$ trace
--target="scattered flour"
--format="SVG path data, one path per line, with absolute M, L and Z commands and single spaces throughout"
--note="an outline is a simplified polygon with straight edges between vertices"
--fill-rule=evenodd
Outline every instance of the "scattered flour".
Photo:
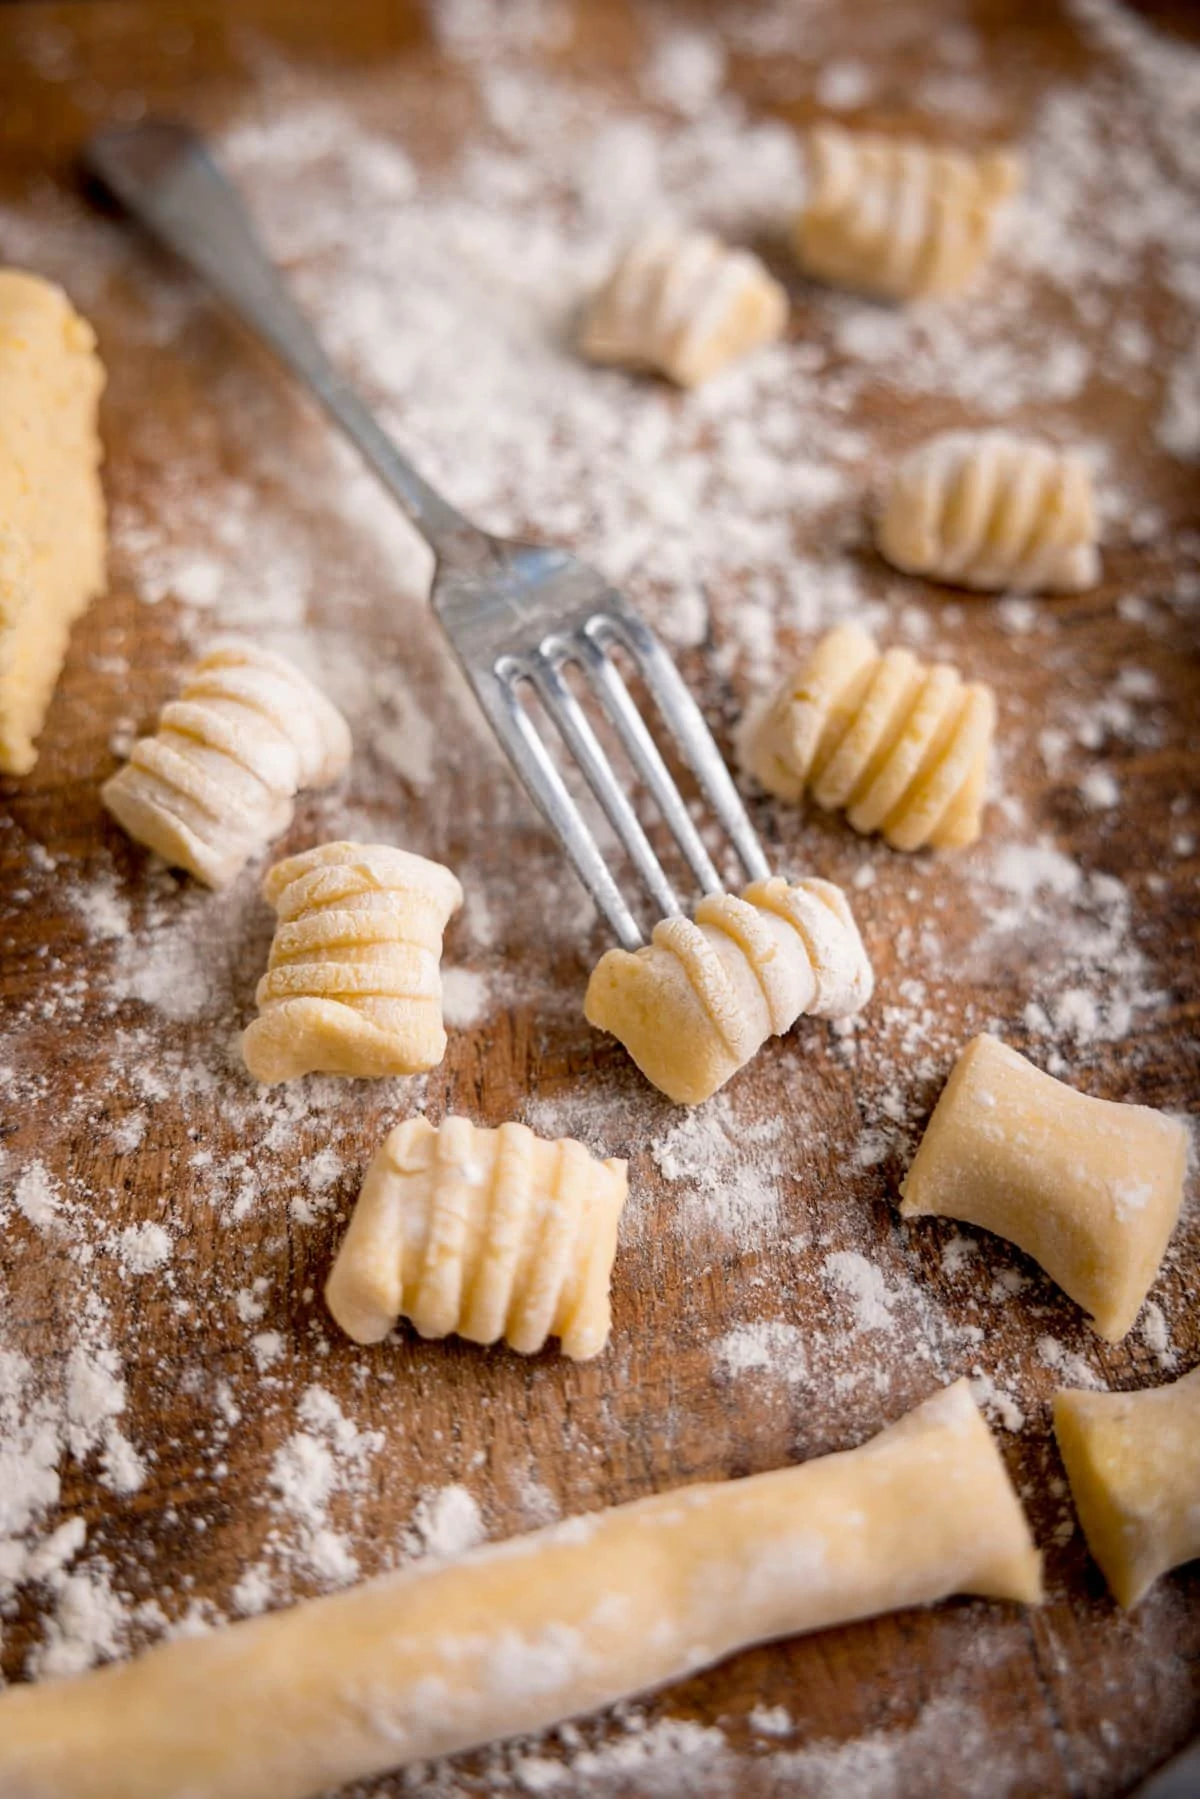
M 712 1354 L 714 1368 L 732 1377 L 751 1372 L 764 1372 L 789 1384 L 803 1382 L 808 1374 L 808 1359 L 803 1334 L 798 1328 L 783 1321 L 773 1320 L 758 1322 L 737 1327 L 713 1343 Z
M 430 1556 L 442 1560 L 454 1560 L 484 1541 L 486 1533 L 478 1504 L 469 1491 L 460 1485 L 452 1484 L 422 1497 L 414 1513 L 408 1545 L 410 1553 Z

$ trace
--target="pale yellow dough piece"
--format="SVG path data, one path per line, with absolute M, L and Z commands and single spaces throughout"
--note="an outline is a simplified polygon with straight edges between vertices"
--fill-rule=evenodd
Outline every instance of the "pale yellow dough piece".
M 1095 586 L 1101 575 L 1091 474 L 1080 456 L 1002 431 L 940 433 L 901 459 L 889 481 L 875 531 L 879 551 L 894 567 L 952 585 L 982 591 L 1019 591 L 1025 593 L 1075 593 Z
M 1035 1604 L 1041 1600 L 1040 1562 L 1018 1498 L 964 1380 L 941 1391 L 862 1447 L 781 1471 L 670 1492 L 579 1518 L 440 1566 L 420 1565 L 356 1589 L 155 1649 L 129 1665 L 0 1695 L 0 1791 L 9 1799 L 299 1799 L 395 1767 L 546 1727 L 682 1677 L 745 1646 L 964 1593 Z
M 901 1190 L 903 1216 L 938 1215 L 965 1221 L 998 1233 L 1025 1251 L 1091 1316 L 1095 1331 L 1112 1343 L 1130 1330 L 1157 1272 L 1180 1209 L 1186 1160 L 1186 1134 L 1180 1122 L 1148 1108 L 1083 1095 L 1043 1072 L 992 1036 L 980 1035 L 963 1050 L 942 1093 Z
M 818 278 L 895 300 L 956 293 L 967 284 L 992 246 L 1002 206 L 1019 188 L 1022 172 L 1019 158 L 1001 150 L 975 155 L 917 140 L 852 130 L 827 124 L 812 128 L 807 139 L 809 192 L 794 227 L 795 249 L 803 269 Z
M 279 915 L 268 968 L 256 989 L 260 1015 L 243 1034 L 242 1047 L 247 1068 L 256 1079 L 269 1084 L 313 1072 L 370 1077 L 413 1074 L 437 1065 L 445 1053 L 440 964 L 444 928 L 464 898 L 458 880 L 444 866 L 391 846 L 334 842 L 277 863 L 264 878 L 263 894 Z
M 405 1316 L 423 1337 L 438 1338 L 454 1333 L 484 1345 L 503 1339 L 516 1351 L 536 1354 L 553 1334 L 571 1359 L 587 1360 L 603 1350 L 610 1328 L 609 1284 L 620 1216 L 628 1191 L 625 1161 L 599 1161 L 572 1138 L 546 1142 L 520 1123 L 509 1122 L 494 1130 L 477 1127 L 464 1118 L 449 1117 L 436 1129 L 420 1116 L 397 1126 L 385 1140 L 369 1168 L 325 1291 L 327 1305 L 342 1329 L 359 1343 L 377 1343 Z
M 70 627 L 105 585 L 105 509 L 99 474 L 98 402 L 105 381 L 92 330 L 57 286 L 28 273 L 0 268 L 0 772 L 24 774 L 35 766 L 37 740 L 66 656 Z
M 126 764 L 101 788 L 104 805 L 132 837 L 213 888 L 225 886 L 252 856 L 291 825 L 296 794 L 301 788 L 327 786 L 337 779 L 350 761 L 351 745 L 348 727 L 337 709 L 291 662 L 247 642 L 216 643 L 186 675 L 179 697 L 162 708 L 155 735 L 137 740 Z
M 881 653 L 872 638 L 856 625 L 829 630 L 804 664 L 786 679 L 757 722 L 746 743 L 745 764 L 765 788 L 791 801 L 807 792 L 824 810 L 845 810 L 850 823 L 862 833 L 881 832 L 894 849 L 963 848 L 979 837 L 996 711 L 994 694 L 984 683 L 964 683 L 952 666 L 923 664 L 911 651 L 897 648 Z
M 708 379 L 729 363 L 782 336 L 788 312 L 787 294 L 752 253 L 729 248 L 707 233 L 663 230 L 647 233 L 630 245 L 588 308 L 580 332 L 580 349 L 593 361 L 661 372 L 680 386 L 692 387 Z
M 1090 1548 L 1121 1607 L 1134 1607 L 1162 1573 L 1200 1556 L 1200 1366 L 1171 1385 L 1151 1390 L 1115 1393 L 1063 1390 L 1054 1395 L 1054 1426 L 1079 1516 Z
M 873 971 L 843 892 L 830 882 L 810 878 L 791 885 L 780 877 L 747 886 L 740 897 L 724 894 L 706 896 L 697 909 L 694 922 L 682 917 L 663 920 L 655 927 L 650 944 L 633 953 L 617 948 L 606 953 L 592 972 L 584 1000 L 589 1023 L 618 1037 L 646 1078 L 678 1104 L 698 1104 L 709 1097 L 755 1054 L 768 1036 L 786 1033 L 801 1014 L 843 1018 L 862 1009 L 873 991 Z

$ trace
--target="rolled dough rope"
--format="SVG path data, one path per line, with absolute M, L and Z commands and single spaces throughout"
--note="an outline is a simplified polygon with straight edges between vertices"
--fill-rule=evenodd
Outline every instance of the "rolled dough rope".
M 1095 1330 L 1111 1343 L 1119 1341 L 1132 1325 L 1154 1279 L 1180 1210 L 1186 1159 L 1186 1134 L 1181 1124 L 1158 1111 L 1083 1095 L 1043 1072 L 990 1035 L 980 1035 L 964 1049 L 937 1104 L 901 1191 L 904 1218 L 929 1214 L 956 1218 L 996 1232 L 1033 1256 L 1070 1297 L 1091 1313 Z
M 36 764 L 36 742 L 66 657 L 70 627 L 105 584 L 105 509 L 98 471 L 102 455 L 97 425 L 98 405 L 105 378 L 92 330 L 57 286 L 22 271 L 0 268 L 0 772 L 24 774 Z
M 770 1474 L 678 1490 L 579 1518 L 440 1566 L 423 1566 L 201 1637 L 167 1643 L 127 1665 L 0 1695 L 0 1792 L 8 1799 L 296 1799 L 401 1765 L 540 1729 L 681 1677 L 744 1646 L 965 1592 L 1035 1604 L 1041 1599 L 1040 1563 L 1019 1501 L 965 1381 L 937 1394 L 861 1448 Z
M 1200 1555 L 1200 1370 L 1200 1366 L 1171 1385 L 1151 1390 L 1116 1393 L 1062 1390 L 1054 1398 L 1054 1427 L 1088 1545 L 1122 1608 L 1132 1608 L 1162 1574 Z
M 580 348 L 592 361 L 657 370 L 681 386 L 692 387 L 714 375 L 728 363 L 781 336 L 788 316 L 787 294 L 752 253 L 729 248 L 707 233 L 660 230 L 644 234 L 629 246 L 586 312 L 580 332 Z
M 786 1033 L 802 1013 L 839 1018 L 859 1011 L 873 992 L 873 972 L 845 896 L 835 884 L 811 878 L 791 885 L 780 877 L 753 883 L 738 897 L 722 893 L 706 896 L 697 908 L 694 922 L 682 917 L 659 921 L 649 945 L 633 953 L 617 948 L 605 954 L 591 974 L 583 1006 L 589 1023 L 618 1037 L 646 1078 L 677 1103 L 696 1104 L 708 1098 L 754 1055 L 769 1035 Z
M 372 1161 L 325 1289 L 326 1304 L 343 1330 L 361 1344 L 384 1339 L 403 1315 L 424 1338 L 456 1333 L 482 1345 L 503 1339 L 521 1353 L 536 1353 L 553 1334 L 571 1359 L 589 1359 L 603 1350 L 610 1328 L 609 1281 L 616 1248 L 618 1222 L 628 1191 L 625 1161 L 599 1161 L 572 1138 L 546 1142 L 520 1123 L 508 1122 L 496 1130 L 480 1129 L 464 1118 L 447 1117 L 437 1129 L 421 1116 L 393 1128 Z
M 791 801 L 807 791 L 824 810 L 845 810 L 852 826 L 861 833 L 880 832 L 895 849 L 962 848 L 978 839 L 996 711 L 994 693 L 983 683 L 965 684 L 956 670 L 945 664 L 925 665 L 910 651 L 894 647 L 882 653 L 862 628 L 847 624 L 828 631 L 802 666 L 791 673 L 757 722 L 746 745 L 747 767 L 767 789 Z
M 260 1014 L 242 1036 L 243 1056 L 250 1074 L 266 1084 L 286 1080 L 314 1071 L 375 1078 L 421 1072 L 439 1064 L 445 1052 L 440 963 L 444 928 L 464 898 L 458 880 L 445 866 L 391 846 L 334 841 L 273 865 L 263 881 L 263 894 L 279 915 L 268 967 L 256 990 Z

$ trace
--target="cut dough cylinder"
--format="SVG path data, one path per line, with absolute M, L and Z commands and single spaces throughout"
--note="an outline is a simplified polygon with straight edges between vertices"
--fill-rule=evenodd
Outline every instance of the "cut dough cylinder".
M 277 863 L 264 878 L 263 894 L 279 915 L 267 971 L 256 988 L 260 1015 L 243 1034 L 242 1049 L 247 1069 L 257 1080 L 271 1084 L 311 1072 L 370 1077 L 414 1074 L 438 1065 L 445 1053 L 440 964 L 444 928 L 463 901 L 462 888 L 453 874 L 441 865 L 391 846 L 334 842 Z
M 36 764 L 36 743 L 66 657 L 70 627 L 105 585 L 105 507 L 99 476 L 98 404 L 105 378 L 92 330 L 57 286 L 20 270 L 0 269 L 0 773 L 24 774 Z
M 713 376 L 732 361 L 782 336 L 789 308 L 786 293 L 753 254 L 729 248 L 707 233 L 662 229 L 645 234 L 629 246 L 585 313 L 579 339 L 582 351 L 591 361 L 658 371 L 682 387 L 692 387 Z
M 899 648 L 880 653 L 873 639 L 858 626 L 846 625 L 829 630 L 804 664 L 788 677 L 750 731 L 745 748 L 746 766 L 767 790 L 794 801 L 807 792 L 824 810 L 844 810 L 855 830 L 880 833 L 897 850 L 961 848 L 979 837 L 996 711 L 994 695 L 987 685 L 964 682 L 952 666 L 923 664 L 912 652 Z
M 104 805 L 132 837 L 211 887 L 224 887 L 252 857 L 291 825 L 298 790 L 329 785 L 345 770 L 351 755 L 350 731 L 338 710 L 293 664 L 248 642 L 216 643 L 187 674 L 178 699 L 163 707 L 155 734 L 137 741 L 127 762 L 101 789 Z
M 606 953 L 591 974 L 583 1006 L 589 1023 L 618 1037 L 646 1078 L 676 1103 L 697 1104 L 708 1098 L 754 1055 L 769 1035 L 786 1033 L 801 1014 L 843 1018 L 862 1009 L 873 992 L 873 972 L 844 893 L 831 882 L 810 878 L 792 885 L 778 877 L 747 886 L 740 898 L 723 893 L 704 897 L 692 921 L 682 917 L 663 920 L 655 927 L 650 944 L 633 953 L 617 948 Z
M 610 1332 L 609 1286 L 620 1214 L 629 1190 L 624 1160 L 599 1161 L 572 1138 L 547 1143 L 522 1124 L 510 1122 L 495 1130 L 479 1128 L 464 1118 L 447 1117 L 437 1129 L 419 1116 L 393 1128 L 371 1163 L 325 1290 L 327 1306 L 343 1330 L 361 1344 L 378 1343 L 405 1316 L 422 1337 L 438 1338 L 455 1333 L 483 1345 L 503 1339 L 522 1354 L 540 1351 L 550 1335 L 559 1337 L 564 1355 L 581 1361 L 601 1353 Z
M 1091 1314 L 1095 1330 L 1109 1342 L 1118 1342 L 1132 1326 L 1157 1272 L 1180 1209 L 1186 1161 L 1186 1134 L 1180 1122 L 1152 1109 L 1085 1096 L 1043 1072 L 992 1036 L 980 1035 L 963 1050 L 942 1093 L 901 1190 L 903 1217 L 936 1214 L 982 1226 L 1011 1241 L 1034 1258 L 1071 1297 Z
M 1162 1573 L 1200 1556 L 1200 1366 L 1175 1383 L 1156 1389 L 1115 1394 L 1065 1389 L 1054 1396 L 1054 1428 L 1089 1547 L 1119 1603 L 1126 1608 L 1135 1606 Z
M 1095 586 L 1101 575 L 1097 524 L 1090 471 L 1080 456 L 1002 431 L 943 433 L 918 446 L 901 460 L 890 477 L 875 530 L 879 552 L 896 568 L 955 586 L 984 591 L 1016 590 L 1027 593 L 1075 593 Z
M 0 1793 L 30 1799 L 297 1799 L 410 1762 L 457 1752 L 502 1736 L 533 1732 L 675 1680 L 744 1646 L 963 1593 L 1037 1604 L 1041 1597 L 1039 1557 L 1004 1464 L 963 1380 L 930 1399 L 862 1447 L 781 1471 L 670 1492 L 578 1518 L 439 1566 L 420 1565 L 340 1594 L 154 1649 L 130 1664 L 0 1695 Z
M 807 140 L 809 192 L 793 231 L 797 257 L 807 274 L 894 300 L 955 293 L 965 286 L 990 249 L 1002 206 L 1018 189 L 1022 173 L 1019 159 L 1005 150 L 975 155 L 923 142 L 823 124 L 811 129 Z

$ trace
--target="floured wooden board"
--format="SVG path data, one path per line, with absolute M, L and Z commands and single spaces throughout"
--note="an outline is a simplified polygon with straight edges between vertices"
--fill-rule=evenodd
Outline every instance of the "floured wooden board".
M 1200 1728 L 1200 1568 L 1169 1576 L 1131 1616 L 1117 1614 L 1076 1528 L 1048 1418 L 1056 1384 L 1154 1385 L 1197 1362 L 1200 1225 L 1194 1194 L 1136 1330 L 1109 1349 L 1030 1262 L 978 1232 L 896 1216 L 897 1185 L 957 1048 L 985 1027 L 1090 1092 L 1186 1112 L 1196 1077 L 1197 674 L 1200 222 L 1196 46 L 1105 0 L 1047 8 L 884 3 L 645 10 L 446 0 L 431 25 L 411 8 L 10 5 L 0 12 L 0 257 L 60 279 L 96 325 L 111 377 L 103 411 L 115 536 L 111 591 L 77 631 L 34 774 L 1 787 L 0 1654 L 6 1678 L 64 1672 L 396 1564 L 686 1481 L 745 1473 L 856 1444 L 957 1374 L 973 1374 L 1047 1553 L 1050 1600 L 1037 1615 L 969 1601 L 754 1652 L 622 1714 L 358 1790 L 363 1794 L 1100 1795 L 1120 1794 Z M 171 266 L 74 193 L 69 158 L 89 129 L 150 110 L 186 113 L 210 133 L 335 353 L 451 497 L 485 524 L 570 543 L 618 578 L 670 641 L 726 747 L 743 705 L 825 626 L 846 617 L 995 682 L 1001 713 L 999 787 L 980 846 L 954 859 L 904 858 L 830 820 L 753 797 L 754 818 L 781 869 L 846 882 L 880 977 L 876 1001 L 851 1030 L 806 1020 L 701 1110 L 674 1111 L 581 1018 L 582 987 L 606 937 L 485 736 L 425 610 L 428 556 L 289 382 Z M 447 941 L 451 1048 L 427 1081 L 253 1088 L 234 1051 L 272 935 L 253 867 L 219 897 L 154 866 L 102 816 L 97 789 L 210 633 L 232 627 L 298 659 L 347 711 L 358 749 L 346 786 L 302 801 L 286 850 L 338 835 L 391 840 L 451 865 L 469 898 Z M 587 1366 L 408 1338 L 364 1352 L 339 1337 L 318 1296 L 363 1169 L 387 1127 L 421 1107 L 494 1124 L 512 1115 L 632 1161 L 609 1352 Z M 1030 184 L 997 261 L 964 301 L 901 314 L 801 282 L 780 242 L 801 184 L 796 127 L 818 115 L 1024 147 Z M 870 550 L 864 504 L 897 453 L 933 429 L 995 423 L 1038 431 L 1093 458 L 1105 513 L 1105 582 L 1082 599 L 978 601 L 893 574 Z M 573 314 L 631 228 L 664 209 L 761 247 L 793 292 L 792 338 L 691 396 L 579 363 L 568 346 Z

